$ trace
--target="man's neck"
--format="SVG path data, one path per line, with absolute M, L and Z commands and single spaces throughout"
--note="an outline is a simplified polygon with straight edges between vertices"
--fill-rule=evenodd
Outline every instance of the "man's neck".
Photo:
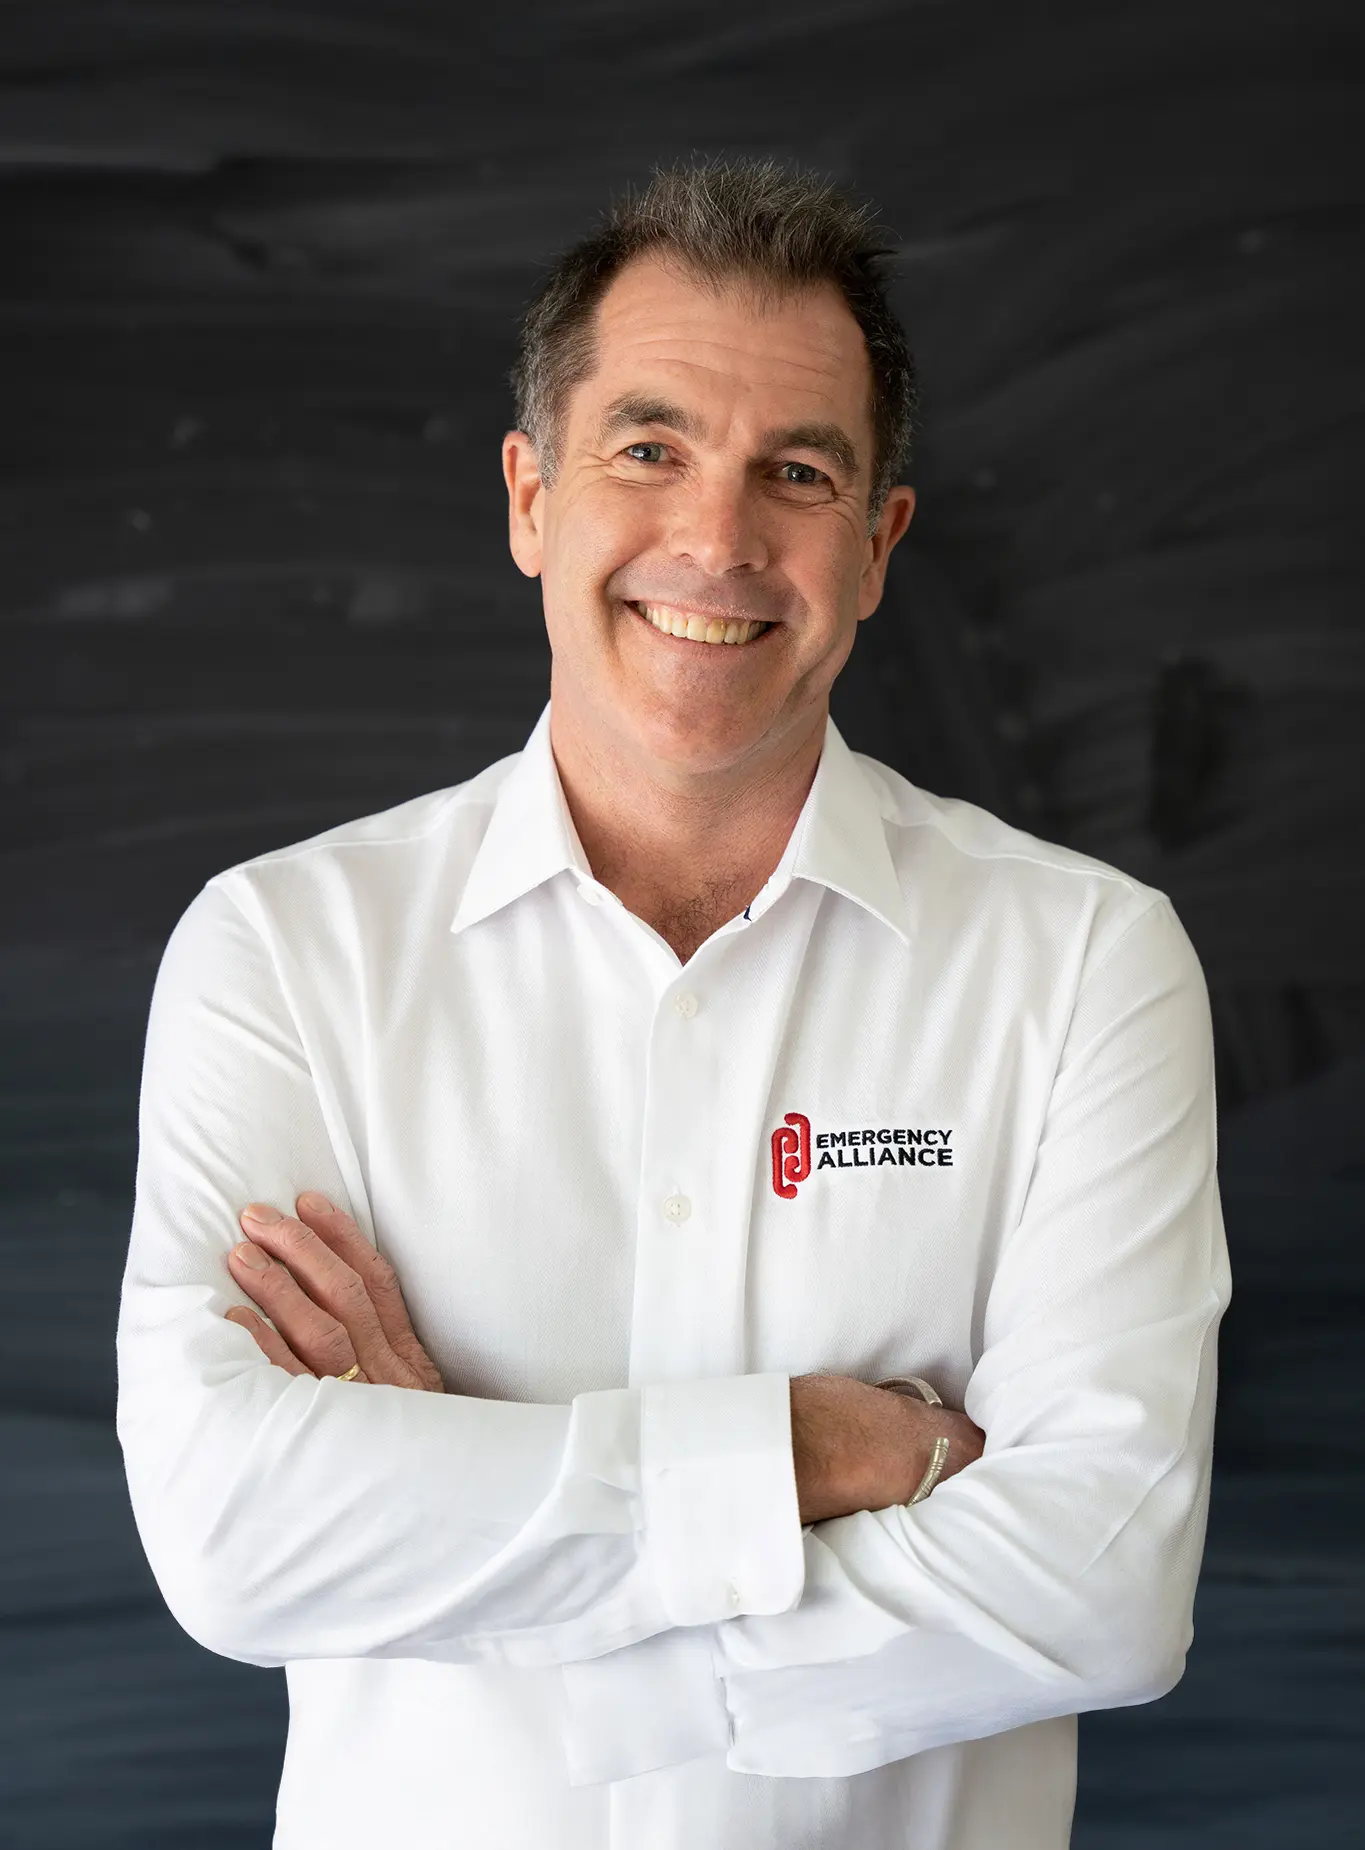
M 564 712 L 551 700 L 551 744 L 568 808 L 594 876 L 632 912 L 661 933 L 683 963 L 714 931 L 744 910 L 770 877 L 781 858 L 814 779 L 825 735 L 824 716 L 732 772 L 688 775 L 648 760 L 618 737 L 581 723 L 572 711 Z

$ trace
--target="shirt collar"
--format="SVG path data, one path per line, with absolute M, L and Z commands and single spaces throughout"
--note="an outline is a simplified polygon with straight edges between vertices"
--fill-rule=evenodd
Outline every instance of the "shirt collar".
M 550 708 L 547 704 L 517 759 L 497 789 L 488 826 L 476 852 L 450 929 L 455 933 L 482 920 L 566 869 L 592 884 L 594 878 L 569 813 L 550 745 Z
M 829 888 L 865 908 L 908 943 L 909 928 L 906 904 L 886 840 L 885 823 L 890 804 L 853 755 L 831 718 L 813 783 L 779 866 L 749 910 L 755 919 L 778 898 L 791 879 L 802 878 Z M 550 744 L 548 703 L 517 759 L 496 792 L 491 815 L 450 928 L 455 933 L 477 923 L 566 869 L 591 886 L 596 884 L 568 810 Z
M 908 943 L 910 936 L 909 912 L 886 838 L 886 821 L 894 812 L 889 792 L 884 792 L 858 761 L 831 718 L 827 722 L 824 746 L 813 784 L 790 842 L 790 874 L 824 886 L 863 907 Z

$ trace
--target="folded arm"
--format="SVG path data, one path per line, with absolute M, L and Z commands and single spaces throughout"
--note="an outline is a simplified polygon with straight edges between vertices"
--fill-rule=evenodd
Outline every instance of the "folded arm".
M 788 1378 L 775 1374 L 584 1393 L 567 1406 L 501 1402 L 377 1383 L 340 1382 L 273 1366 L 228 1310 L 249 1301 L 226 1263 L 248 1200 L 290 1203 L 308 1187 L 363 1215 L 361 1172 L 347 1127 L 325 1106 L 246 887 L 213 882 L 188 907 L 165 950 L 152 1002 L 143 1071 L 136 1203 L 118 1321 L 118 1427 L 138 1532 L 172 1614 L 205 1647 L 243 1662 L 275 1667 L 293 1658 L 367 1655 L 548 1665 L 588 1658 L 677 1627 L 795 1606 L 804 1574 L 791 1447 Z
M 869 1508 L 807 1528 L 805 1591 L 795 1611 L 733 1618 L 709 1628 L 710 1664 L 698 1650 L 670 1694 L 677 1715 L 707 1703 L 707 1675 L 722 1677 L 729 1711 L 729 1766 L 747 1772 L 810 1776 L 851 1774 L 950 1741 L 972 1739 L 1046 1718 L 1156 1698 L 1178 1681 L 1192 1632 L 1192 1605 L 1204 1534 L 1212 1442 L 1217 1324 L 1230 1290 L 1218 1194 L 1211 1038 L 1202 973 L 1186 936 L 1165 899 L 1153 903 L 1103 952 L 1081 990 L 1059 1066 L 1024 1209 L 999 1251 L 984 1313 L 981 1350 L 966 1393 L 965 1411 L 987 1434 L 983 1456 L 915 1507 Z M 565 1668 L 584 1756 L 600 1779 L 635 1771 L 610 1749 L 613 1698 L 648 1676 L 649 1640 L 593 1665 Z

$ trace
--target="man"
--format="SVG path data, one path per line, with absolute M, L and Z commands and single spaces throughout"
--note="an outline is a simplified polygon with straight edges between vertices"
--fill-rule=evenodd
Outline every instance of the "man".
M 279 1850 L 366 1843 L 631 1850 L 1059 1850 L 1071 1832 L 1077 1712 L 1158 1697 L 1182 1672 L 1206 1511 L 1217 1326 L 1229 1289 L 1215 1175 L 1210 1030 L 1200 968 L 1165 896 L 852 754 L 828 719 L 828 694 L 914 509 L 899 473 L 914 380 L 862 214 L 821 183 L 756 162 L 670 170 L 555 267 L 528 316 L 505 466 L 514 560 L 541 581 L 553 662 L 549 705 L 524 751 L 470 780 L 219 874 L 190 905 L 166 949 L 148 1026 L 137 1199 L 119 1333 L 119 1429 L 141 1536 L 173 1614 L 209 1650 L 287 1671 L 292 1714 L 274 1838 Z

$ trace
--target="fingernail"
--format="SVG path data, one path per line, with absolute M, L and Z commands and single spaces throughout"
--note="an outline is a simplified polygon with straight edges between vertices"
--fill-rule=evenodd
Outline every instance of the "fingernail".
M 298 1197 L 299 1204 L 316 1213 L 329 1213 L 334 1211 L 333 1205 L 325 1195 L 315 1191 L 307 1191 Z
M 241 1263 L 254 1270 L 265 1270 L 271 1263 L 269 1256 L 260 1248 L 249 1242 L 245 1242 L 231 1250 Z
M 268 1225 L 277 1222 L 281 1217 L 277 1210 L 271 1205 L 264 1203 L 251 1203 L 243 1211 L 244 1217 L 263 1225 Z

